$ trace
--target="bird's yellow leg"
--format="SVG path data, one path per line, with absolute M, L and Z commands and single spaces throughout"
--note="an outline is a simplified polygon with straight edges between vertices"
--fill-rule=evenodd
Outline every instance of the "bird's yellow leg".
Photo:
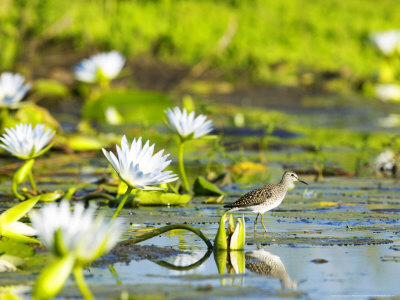
M 258 213 L 255 220 L 254 225 L 254 232 L 256 232 L 257 223 L 258 217 L 260 214 Z
M 261 223 L 265 231 L 266 233 L 267 231 L 267 230 L 264 224 L 263 219 L 263 214 L 261 214 Z

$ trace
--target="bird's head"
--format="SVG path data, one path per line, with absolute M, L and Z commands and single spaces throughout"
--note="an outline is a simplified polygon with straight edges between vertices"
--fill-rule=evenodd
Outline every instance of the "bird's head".
M 286 171 L 283 176 L 282 179 L 283 182 L 291 183 L 292 182 L 298 181 L 304 184 L 308 185 L 309 184 L 302 180 L 301 180 L 295 172 L 291 171 Z

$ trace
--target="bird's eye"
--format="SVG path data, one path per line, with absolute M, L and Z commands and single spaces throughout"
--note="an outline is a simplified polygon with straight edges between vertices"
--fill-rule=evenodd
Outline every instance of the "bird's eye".
M 292 177 L 294 177 L 294 174 L 291 174 Z

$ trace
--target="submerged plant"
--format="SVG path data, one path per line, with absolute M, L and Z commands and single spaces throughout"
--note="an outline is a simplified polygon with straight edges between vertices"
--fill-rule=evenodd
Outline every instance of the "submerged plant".
M 37 211 L 30 213 L 33 228 L 38 232 L 39 238 L 43 243 L 57 258 L 55 262 L 48 266 L 42 271 L 37 280 L 34 288 L 33 295 L 34 299 L 52 298 L 59 292 L 70 275 L 73 272 L 77 286 L 85 299 L 94 299 L 84 280 L 82 271 L 83 267 L 89 264 L 110 250 L 118 241 L 123 231 L 121 223 L 117 220 L 111 222 L 105 221 L 102 216 L 94 217 L 95 209 L 92 207 L 85 209 L 82 203 L 77 203 L 72 211 L 69 202 L 64 201 L 59 205 L 52 203 Z
M 155 146 L 154 144 L 150 146 L 150 142 L 148 140 L 143 147 L 141 138 L 133 140 L 130 146 L 125 135 L 123 136 L 120 147 L 116 144 L 117 156 L 116 156 L 110 151 L 106 151 L 103 147 L 102 151 L 119 177 L 128 187 L 115 212 L 113 218 L 117 216 L 124 205 L 128 197 L 133 189 L 152 190 L 163 189 L 155 186 L 177 180 L 176 174 L 172 174 L 172 171 L 163 171 L 171 162 L 171 160 L 167 160 L 169 153 L 163 156 L 164 150 L 162 150 L 153 155 Z
M 178 157 L 178 161 L 180 174 L 184 189 L 189 192 L 190 188 L 187 178 L 184 166 L 183 154 L 184 148 L 184 143 L 190 140 L 199 138 L 210 133 L 213 129 L 213 124 L 211 120 L 207 120 L 206 116 L 201 114 L 196 117 L 194 111 L 188 114 L 187 110 L 184 107 L 182 111 L 176 106 L 173 110 L 169 109 L 166 112 L 168 119 L 168 125 L 180 138 L 180 143 Z
M 31 124 L 22 124 L 17 124 L 15 128 L 5 129 L 6 133 L 0 138 L 0 141 L 4 144 L 0 144 L 0 147 L 6 150 L 15 156 L 25 161 L 24 165 L 17 170 L 14 174 L 12 182 L 12 193 L 19 199 L 23 200 L 26 198 L 17 192 L 18 185 L 25 181 L 27 177 L 34 192 L 38 192 L 32 173 L 32 167 L 34 163 L 34 159 L 48 151 L 54 143 L 48 144 L 53 137 L 55 132 L 50 129 L 45 130 L 45 124 L 37 124 L 33 129 Z
M 91 83 L 96 82 L 103 86 L 108 86 L 109 82 L 113 79 L 119 74 L 125 63 L 125 59 L 119 52 L 115 51 L 111 51 L 94 55 L 87 59 L 82 60 L 75 68 L 75 77 L 80 81 Z

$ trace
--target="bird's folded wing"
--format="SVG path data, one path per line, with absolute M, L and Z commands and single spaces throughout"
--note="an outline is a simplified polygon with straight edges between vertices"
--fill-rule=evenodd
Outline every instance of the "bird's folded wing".
M 270 190 L 265 188 L 261 188 L 249 192 L 233 203 L 225 205 L 226 208 L 244 207 L 262 204 L 263 203 L 268 199 L 271 198 L 272 194 Z

